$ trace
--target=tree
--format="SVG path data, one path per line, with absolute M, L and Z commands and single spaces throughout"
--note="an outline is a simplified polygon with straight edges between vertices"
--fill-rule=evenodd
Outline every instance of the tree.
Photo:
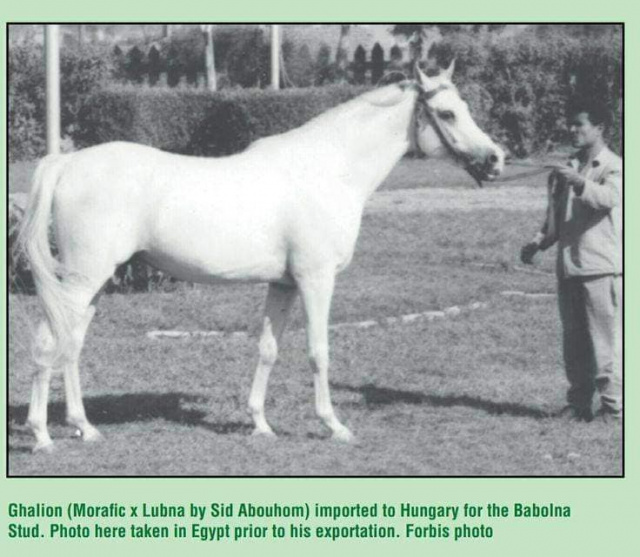
M 157 84 L 159 80 L 162 67 L 159 50 L 154 46 L 152 46 L 148 54 L 148 73 L 149 85 L 153 86 Z
M 390 61 L 393 67 L 398 67 L 401 65 L 402 59 L 402 50 L 398 45 L 394 45 L 390 51 Z
M 285 86 L 302 87 L 312 86 L 314 82 L 314 62 L 307 44 L 303 44 L 297 49 L 291 41 L 284 41 L 282 48 L 283 58 L 284 62 L 283 66 L 285 79 Z
M 180 81 L 182 73 L 181 68 L 180 62 L 177 49 L 173 46 L 171 46 L 168 51 L 166 56 L 167 78 L 167 83 L 169 87 L 174 87 L 178 85 Z
M 393 34 L 399 34 L 403 35 L 407 38 L 410 45 L 410 62 L 422 60 L 427 57 L 433 44 L 443 38 L 438 25 L 428 24 L 401 24 L 394 26 Z
M 366 79 L 366 53 L 362 45 L 359 45 L 355 51 L 354 60 L 354 79 L 356 83 L 360 84 L 364 84 Z
M 376 43 L 372 50 L 372 72 L 371 79 L 373 84 L 377 84 L 381 79 L 384 73 L 384 52 L 380 44 Z
M 345 46 L 346 37 L 347 37 L 351 29 L 351 25 L 340 25 L 340 32 L 338 42 L 336 47 L 335 70 L 336 76 L 340 81 L 345 81 L 347 77 L 347 65 L 348 61 L 347 52 Z
M 316 85 L 322 85 L 327 82 L 331 82 L 334 74 L 333 68 L 331 62 L 331 48 L 326 44 L 322 44 L 317 54 L 316 63 Z
M 232 83 L 245 87 L 260 87 L 269 83 L 269 73 L 270 65 L 269 46 L 266 42 L 262 30 L 253 30 L 243 36 L 231 47 L 227 59 L 227 67 L 229 78 Z
M 129 80 L 138 83 L 142 83 L 144 80 L 145 67 L 144 62 L 144 56 L 141 50 L 136 45 L 128 52 L 126 61 L 125 63 L 126 75 Z
M 176 86 L 180 81 L 182 76 L 186 76 L 188 82 L 196 84 L 198 73 L 203 71 L 204 63 L 204 50 L 202 33 L 199 28 L 193 28 L 186 34 L 174 35 L 170 40 L 162 42 L 162 58 L 164 58 L 167 72 L 167 81 L 170 86 Z

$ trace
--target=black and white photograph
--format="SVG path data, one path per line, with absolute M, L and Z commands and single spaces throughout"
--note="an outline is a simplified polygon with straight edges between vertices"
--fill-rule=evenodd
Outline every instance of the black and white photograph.
M 623 23 L 87 23 L 11 23 L 7 25 L 7 476 L 53 477 L 623 477 L 623 83 Z

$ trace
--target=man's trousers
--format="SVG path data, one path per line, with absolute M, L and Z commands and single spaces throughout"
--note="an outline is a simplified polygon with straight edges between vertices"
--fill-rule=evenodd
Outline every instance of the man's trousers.
M 593 395 L 597 391 L 600 398 L 602 410 L 616 414 L 622 412 L 622 275 L 597 275 L 585 277 L 575 277 L 559 280 L 558 291 L 558 300 L 563 332 L 563 349 L 565 368 L 569 384 L 567 399 L 569 404 L 579 410 L 590 411 Z

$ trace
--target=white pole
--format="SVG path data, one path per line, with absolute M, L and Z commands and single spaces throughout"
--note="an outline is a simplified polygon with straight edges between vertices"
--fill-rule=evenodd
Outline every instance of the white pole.
M 280 33 L 279 25 L 273 24 L 271 31 L 271 85 L 272 89 L 277 90 L 280 88 Z
M 47 152 L 50 154 L 56 154 L 60 152 L 61 119 L 60 102 L 60 66 L 59 43 L 59 25 L 45 25 L 45 49 L 46 71 L 46 124 Z
M 202 24 L 201 28 L 205 36 L 205 53 L 206 81 L 207 89 L 210 91 L 217 91 L 217 82 L 215 68 L 214 46 L 213 35 L 213 24 Z

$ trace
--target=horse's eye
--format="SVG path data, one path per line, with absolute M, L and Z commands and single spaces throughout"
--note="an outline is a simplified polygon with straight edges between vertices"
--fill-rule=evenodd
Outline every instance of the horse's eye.
M 438 114 L 439 118 L 445 121 L 452 121 L 455 119 L 455 115 L 453 111 L 448 110 L 444 110 L 442 111 L 438 111 Z

